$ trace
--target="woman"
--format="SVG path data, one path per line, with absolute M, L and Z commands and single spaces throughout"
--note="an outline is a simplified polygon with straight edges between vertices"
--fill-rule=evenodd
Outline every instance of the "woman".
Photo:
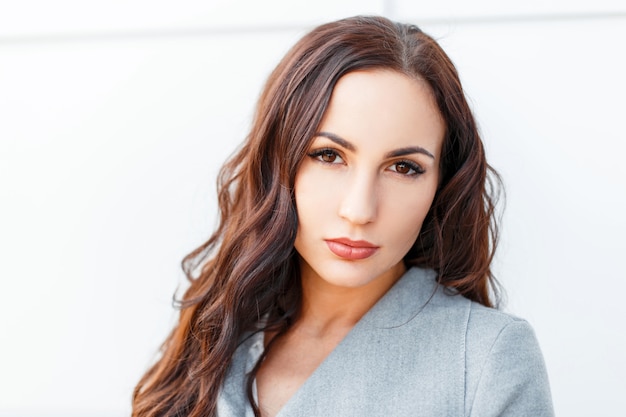
M 208 241 L 186 258 L 183 265 L 192 283 L 182 299 L 179 323 L 162 346 L 162 355 L 134 390 L 133 416 L 380 416 L 483 416 L 553 415 L 543 360 L 530 326 L 524 321 L 493 310 L 494 282 L 490 267 L 497 235 L 492 179 L 498 177 L 486 162 L 482 144 L 453 64 L 437 44 L 415 26 L 401 25 L 379 17 L 356 17 L 319 26 L 297 43 L 272 73 L 261 96 L 250 133 L 241 150 L 223 167 L 219 179 L 220 225 Z

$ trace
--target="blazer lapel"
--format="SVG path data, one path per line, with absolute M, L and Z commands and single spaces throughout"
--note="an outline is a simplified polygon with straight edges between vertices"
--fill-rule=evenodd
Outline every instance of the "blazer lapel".
M 411 268 L 356 325 L 314 372 L 280 411 L 277 417 L 342 415 L 347 416 L 384 415 L 415 415 L 415 409 L 429 415 L 429 409 L 438 410 L 450 409 L 453 415 L 462 415 L 464 384 L 464 338 L 470 302 L 460 296 L 454 297 L 443 294 L 442 288 L 436 285 L 434 271 Z M 449 298 L 456 298 L 455 302 L 464 304 L 467 308 L 451 309 Z

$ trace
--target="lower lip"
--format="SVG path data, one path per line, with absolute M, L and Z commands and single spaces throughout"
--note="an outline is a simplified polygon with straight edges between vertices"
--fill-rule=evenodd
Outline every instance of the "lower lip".
M 355 247 L 344 244 L 339 242 L 333 241 L 326 241 L 329 248 L 334 254 L 342 258 L 350 260 L 355 260 L 364 259 L 369 257 L 373 255 L 378 249 L 377 247 Z

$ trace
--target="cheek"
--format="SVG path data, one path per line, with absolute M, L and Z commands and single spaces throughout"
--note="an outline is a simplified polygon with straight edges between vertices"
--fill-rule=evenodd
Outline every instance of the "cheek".
M 331 173 L 311 167 L 309 163 L 305 163 L 296 177 L 294 184 L 294 192 L 297 210 L 299 217 L 322 217 L 322 213 L 326 214 L 336 206 L 340 187 L 337 186 L 337 176 Z
M 420 231 L 424 220 L 431 206 L 434 197 L 435 189 L 428 188 L 420 190 L 407 196 L 406 192 L 401 195 L 397 195 L 389 199 L 390 203 L 387 208 L 386 213 L 387 224 L 386 229 L 395 232 L 398 244 L 409 247 L 412 246 Z
M 327 187 L 322 178 L 304 170 L 305 171 L 296 176 L 294 187 L 295 200 L 298 217 L 298 232 L 313 230 L 321 224 L 331 208 L 333 197 L 331 194 L 332 190 Z

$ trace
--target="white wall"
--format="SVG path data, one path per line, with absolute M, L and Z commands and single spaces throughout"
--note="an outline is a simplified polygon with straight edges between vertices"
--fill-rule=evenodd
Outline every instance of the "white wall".
M 482 128 L 491 163 L 504 175 L 508 198 L 497 270 L 508 294 L 507 310 L 527 318 L 536 329 L 550 373 L 557 414 L 566 416 L 621 416 L 626 368 L 625 304 L 620 301 L 626 287 L 621 259 L 626 228 L 626 164 L 622 163 L 626 59 L 622 50 L 626 32 L 626 5 L 617 1 L 529 1 L 513 6 L 497 1 L 320 1 L 316 2 L 268 1 L 85 1 L 0 0 L 0 317 L 0 416 L 118 416 L 129 414 L 130 393 L 175 319 L 170 298 L 183 279 L 178 261 L 208 236 L 215 217 L 214 177 L 220 164 L 242 139 L 263 80 L 289 46 L 312 25 L 348 15 L 376 13 L 415 23 L 438 38 L 458 67 Z

